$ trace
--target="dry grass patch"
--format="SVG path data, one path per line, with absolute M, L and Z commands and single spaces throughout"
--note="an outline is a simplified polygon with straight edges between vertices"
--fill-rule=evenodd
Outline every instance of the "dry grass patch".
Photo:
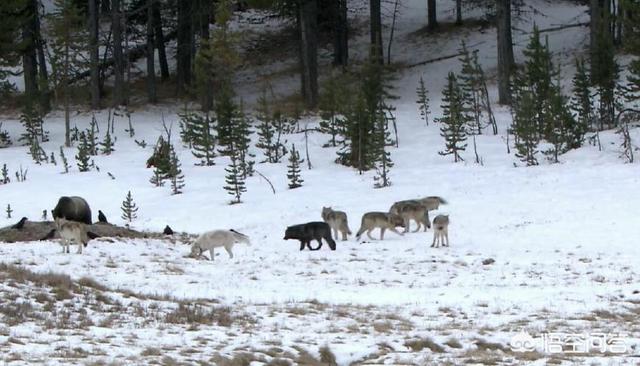
M 147 347 L 146 349 L 142 351 L 140 355 L 143 356 L 159 356 L 163 353 L 162 352 L 159 348 L 153 347 Z
M 490 342 L 484 339 L 480 338 L 475 338 L 473 343 L 477 346 L 478 350 L 485 351 L 492 351 L 499 350 L 504 352 L 509 350 L 507 347 L 499 343 Z
M 329 347 L 329 346 L 326 345 L 319 348 L 320 357 L 320 361 L 326 365 L 333 366 L 337 366 L 337 362 L 335 356 Z

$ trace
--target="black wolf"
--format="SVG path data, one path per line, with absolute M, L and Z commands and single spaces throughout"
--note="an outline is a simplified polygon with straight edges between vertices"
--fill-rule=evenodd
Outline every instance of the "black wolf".
M 331 250 L 336 250 L 336 244 L 332 237 L 330 226 L 324 222 L 308 222 L 310 223 L 296 225 L 287 227 L 284 238 L 285 240 L 292 239 L 300 240 L 300 250 L 302 250 L 306 247 L 310 250 L 319 250 L 322 245 L 322 239 L 326 240 Z M 310 246 L 311 240 L 316 240 L 319 244 L 315 249 Z

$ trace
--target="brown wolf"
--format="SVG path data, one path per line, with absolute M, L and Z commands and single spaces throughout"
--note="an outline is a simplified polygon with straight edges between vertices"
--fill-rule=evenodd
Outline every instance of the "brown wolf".
M 398 215 L 390 213 L 380 212 L 369 212 L 362 215 L 361 226 L 355 237 L 359 240 L 362 234 L 366 231 L 367 235 L 370 239 L 375 240 L 371 235 L 372 230 L 376 228 L 380 228 L 380 240 L 383 240 L 384 232 L 388 229 L 399 235 L 403 236 L 403 233 L 398 232 L 395 227 L 399 226 L 404 227 L 405 225 L 404 220 Z
M 323 207 L 322 210 L 321 216 L 324 222 L 328 223 L 332 230 L 336 240 L 338 239 L 338 232 L 342 233 L 342 239 L 343 241 L 347 240 L 347 236 L 352 234 L 348 226 L 348 222 L 346 213 L 342 211 L 338 211 L 334 210 L 330 207 Z
M 433 219 L 434 234 L 433 241 L 431 247 L 439 247 L 441 243 L 444 246 L 449 246 L 448 230 L 449 222 L 449 215 L 438 215 Z M 445 242 L 445 238 L 446 240 L 446 245 Z

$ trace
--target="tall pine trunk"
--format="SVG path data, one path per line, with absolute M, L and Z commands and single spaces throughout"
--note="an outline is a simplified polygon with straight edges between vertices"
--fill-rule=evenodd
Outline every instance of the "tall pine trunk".
M 51 110 L 47 65 L 46 60 L 46 55 L 44 50 L 45 42 L 42 36 L 39 7 L 39 0 L 32 0 L 34 3 L 34 8 L 36 9 L 35 18 L 35 30 L 36 48 L 38 63 L 38 73 L 39 99 L 42 112 L 46 113 Z
M 111 10 L 111 0 L 100 0 L 100 10 L 101 14 L 106 15 L 110 14 Z
M 334 54 L 333 65 L 346 67 L 348 64 L 348 31 L 347 8 L 347 0 L 333 0 L 332 3 L 333 9 L 332 16 L 334 19 Z
M 211 3 L 207 0 L 200 0 L 199 7 L 199 15 L 200 27 L 199 31 L 201 40 L 201 47 L 211 47 L 209 26 L 211 19 Z M 201 98 L 201 105 L 202 109 L 205 113 L 209 113 L 213 107 L 213 101 L 214 97 L 213 88 L 213 76 L 210 72 L 203 76 L 205 79 L 205 85 L 207 85 Z
M 90 83 L 91 105 L 92 109 L 100 109 L 100 91 L 99 68 L 99 56 L 98 37 L 99 33 L 98 20 L 98 0 L 88 0 L 89 22 L 89 42 L 90 64 Z
M 32 103 L 36 102 L 39 90 L 38 83 L 37 55 L 36 54 L 36 28 L 37 10 L 36 1 L 28 0 L 27 4 L 24 11 L 25 15 L 25 20 L 22 26 L 23 52 L 22 56 L 23 60 L 23 69 L 25 89 L 25 94 L 27 103 Z
M 381 0 L 370 0 L 370 31 L 371 53 L 372 60 L 379 64 L 383 64 L 382 26 L 381 23 Z
M 191 84 L 192 56 L 192 44 L 193 32 L 191 12 L 192 6 L 192 0 L 178 0 L 178 14 L 177 37 L 177 52 L 176 88 L 177 96 L 180 96 L 187 91 L 187 87 Z
M 511 31 L 511 11 L 510 0 L 496 0 L 497 20 L 498 66 L 498 82 L 499 104 L 510 105 L 511 103 L 510 79 L 514 70 L 515 64 L 513 52 L 513 45 Z
M 462 0 L 456 0 L 456 24 L 460 25 L 461 23 L 462 25 Z
M 428 19 L 428 23 L 427 27 L 429 30 L 433 30 L 437 28 L 438 24 L 437 23 L 436 4 L 436 0 L 428 0 L 427 3 Z
M 600 25 L 602 8 L 601 4 L 603 0 L 590 0 L 590 50 L 591 70 L 593 70 L 595 65 L 595 61 L 597 58 L 597 41 L 598 33 L 601 29 L 600 30 Z
M 317 0 L 301 0 L 298 9 L 299 13 L 298 17 L 299 21 L 300 43 L 302 92 L 306 107 L 310 109 L 316 108 L 318 97 L 318 82 L 317 59 Z
M 153 11 L 153 18 L 154 34 L 155 46 L 157 47 L 161 78 L 162 81 L 165 81 L 169 79 L 169 71 L 166 53 L 165 42 L 162 26 L 162 21 L 159 1 L 154 1 L 152 5 Z
M 125 67 L 123 55 L 122 40 L 122 22 L 120 10 L 120 0 L 112 0 L 111 6 L 112 8 L 112 23 L 113 45 L 114 69 L 115 76 L 114 91 L 114 105 L 121 105 L 125 104 L 124 75 L 124 67 Z
M 147 0 L 147 75 L 147 97 L 149 103 L 157 103 L 157 93 L 155 69 L 155 54 L 154 39 L 153 16 L 153 4 L 156 0 Z

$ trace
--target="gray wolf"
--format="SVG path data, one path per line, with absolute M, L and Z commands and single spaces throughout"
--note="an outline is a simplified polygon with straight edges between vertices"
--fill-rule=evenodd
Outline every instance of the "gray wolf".
M 56 206 L 52 211 L 53 218 L 62 218 L 73 221 L 82 222 L 88 225 L 92 225 L 91 210 L 86 200 L 77 196 L 67 197 L 61 196 Z
M 434 234 L 433 241 L 431 247 L 439 247 L 441 243 L 444 246 L 449 246 L 448 230 L 449 222 L 449 215 L 437 215 L 433 220 Z M 446 245 L 444 240 L 446 237 Z
M 252 245 L 248 236 L 232 229 L 230 230 L 214 230 L 201 234 L 192 245 L 191 250 L 191 257 L 199 258 L 205 250 L 209 250 L 210 256 L 210 260 L 214 260 L 214 248 L 223 246 L 228 253 L 230 258 L 233 258 L 232 247 L 238 243 L 244 243 L 248 245 Z
M 61 242 L 63 253 L 70 253 L 70 244 L 72 241 L 78 246 L 77 253 L 82 254 L 82 247 L 87 245 L 89 238 L 87 234 L 87 225 L 81 222 L 66 220 L 66 219 L 57 217 L 55 220 L 56 229 L 61 237 Z
M 429 222 L 428 215 L 428 211 L 437 210 L 440 204 L 446 204 L 447 202 L 442 197 L 436 196 L 429 196 L 424 198 L 399 201 L 394 203 L 389 210 L 390 213 L 401 214 L 406 206 L 413 207 L 414 211 L 416 205 L 422 205 L 425 212 L 426 210 L 426 221 Z M 417 232 L 420 228 L 421 224 L 424 224 L 424 218 L 420 215 L 405 213 L 404 217 L 411 216 L 417 217 L 421 220 L 414 219 L 418 225 Z M 405 233 L 409 231 L 410 221 L 414 217 L 409 217 L 406 221 Z M 425 230 L 431 226 L 430 225 L 425 225 Z
M 310 222 L 303 224 L 295 225 L 287 227 L 284 236 L 284 240 L 295 239 L 300 241 L 300 250 L 303 250 L 306 246 L 309 250 L 318 250 L 322 247 L 322 238 L 327 242 L 331 250 L 336 250 L 336 244 L 332 237 L 330 226 L 324 222 Z M 314 249 L 310 245 L 311 240 L 315 240 L 320 244 Z
M 431 225 L 429 217 L 428 210 L 420 203 L 416 201 L 404 204 L 398 209 L 399 216 L 403 218 L 405 224 L 405 228 L 404 233 L 408 232 L 410 227 L 410 221 L 413 220 L 417 223 L 417 228 L 412 232 L 418 232 L 423 225 L 425 233 Z
M 399 215 L 390 213 L 380 212 L 369 212 L 362 215 L 361 226 L 355 237 L 359 240 L 362 234 L 366 231 L 369 238 L 375 240 L 371 235 L 372 230 L 376 228 L 380 228 L 380 240 L 383 240 L 384 233 L 387 228 L 399 235 L 404 235 L 395 229 L 396 226 L 405 227 L 405 222 Z
M 347 236 L 352 234 L 348 226 L 348 222 L 346 213 L 342 211 L 338 211 L 334 210 L 330 207 L 323 207 L 321 215 L 322 219 L 330 226 L 337 241 L 338 237 L 338 230 L 342 235 L 342 239 L 343 241 L 347 240 Z

